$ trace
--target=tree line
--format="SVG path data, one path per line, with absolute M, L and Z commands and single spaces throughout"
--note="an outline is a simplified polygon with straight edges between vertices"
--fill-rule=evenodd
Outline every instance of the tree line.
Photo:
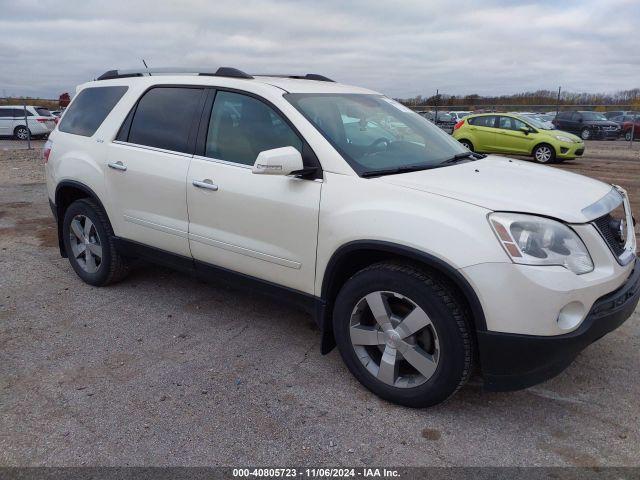
M 436 105 L 459 106 L 471 106 L 475 107 L 507 105 L 555 105 L 558 101 L 558 91 L 538 90 L 531 92 L 523 92 L 510 95 L 484 96 L 476 94 L 462 95 L 439 94 L 426 97 L 420 95 L 410 98 L 403 98 L 395 99 L 408 106 L 432 106 Z M 561 92 L 559 105 L 619 105 L 640 107 L 640 88 L 618 91 L 613 93 Z

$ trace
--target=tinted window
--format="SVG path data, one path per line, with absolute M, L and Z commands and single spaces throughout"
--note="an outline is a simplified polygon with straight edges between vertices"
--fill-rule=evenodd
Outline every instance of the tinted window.
M 13 116 L 13 110 L 11 109 L 6 109 L 0 108 L 0 118 L 12 118 Z
M 85 136 L 92 136 L 102 123 L 106 117 L 124 94 L 128 88 L 124 86 L 114 86 L 110 87 L 101 87 L 87 88 L 81 91 L 68 108 L 58 127 L 59 131 Z
M 568 120 L 570 117 L 571 119 L 572 113 L 570 112 L 559 112 L 556 118 L 560 120 Z
M 202 89 L 192 88 L 160 87 L 149 90 L 140 100 L 134 114 L 128 138 L 128 142 L 179 152 L 192 153 L 189 144 L 189 135 L 192 131 L 192 124 L 197 115 L 202 95 Z
M 205 156 L 242 164 L 253 165 L 259 153 L 266 150 L 288 146 L 292 146 L 302 153 L 302 143 L 300 139 L 279 114 L 263 102 L 250 96 L 230 92 L 220 91 L 216 94 L 207 137 Z
M 472 124 L 472 125 L 488 127 L 494 127 L 496 117 L 492 115 L 488 116 L 483 116 L 475 117 L 468 119 L 468 123 Z
M 52 116 L 51 112 L 47 109 L 42 107 L 35 107 L 36 112 L 41 116 Z

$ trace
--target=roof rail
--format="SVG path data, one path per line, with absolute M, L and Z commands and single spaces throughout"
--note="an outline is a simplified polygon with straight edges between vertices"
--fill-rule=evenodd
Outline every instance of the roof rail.
M 254 77 L 238 69 L 230 67 L 221 67 L 217 69 L 173 67 L 166 67 L 162 68 L 131 69 L 119 70 L 110 70 L 102 74 L 97 80 L 103 80 L 134 77 L 149 76 L 156 74 L 189 74 L 205 76 L 214 76 L 238 78 L 249 79 L 253 79 Z
M 284 78 L 311 80 L 329 82 L 335 82 L 335 81 L 323 75 L 310 73 L 304 75 L 284 74 L 260 74 L 254 76 L 266 76 Z

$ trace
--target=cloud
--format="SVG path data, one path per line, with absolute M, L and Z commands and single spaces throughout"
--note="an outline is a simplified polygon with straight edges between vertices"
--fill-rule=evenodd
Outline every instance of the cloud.
M 0 66 L 0 94 L 55 97 L 63 91 L 73 91 L 75 86 L 109 69 L 139 67 L 144 57 L 151 66 L 234 66 L 250 72 L 321 73 L 344 82 L 362 85 L 392 96 L 430 95 L 437 89 L 448 94 L 497 94 L 562 87 L 573 91 L 615 91 L 639 86 L 640 44 L 637 27 L 640 22 L 640 3 L 632 1 L 616 0 L 605 2 L 590 0 L 562 2 L 458 1 L 340 1 L 216 0 L 161 1 L 25 0 L 18 3 L 0 0 Z

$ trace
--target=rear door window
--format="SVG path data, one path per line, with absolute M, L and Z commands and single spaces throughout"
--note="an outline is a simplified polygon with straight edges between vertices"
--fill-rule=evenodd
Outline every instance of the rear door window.
M 191 144 L 194 137 L 190 136 L 195 133 L 195 122 L 199 113 L 204 89 L 200 88 L 174 87 L 155 87 L 145 93 L 139 101 L 131 122 L 128 138 L 128 142 L 182 153 L 193 153 Z
M 473 125 L 478 126 L 493 128 L 495 125 L 496 116 L 492 115 L 487 116 L 474 117 L 468 120 L 468 122 Z
M 58 127 L 59 131 L 88 137 L 94 134 L 117 103 L 129 88 L 125 86 L 111 86 L 109 87 L 93 87 L 82 90 L 67 109 Z

